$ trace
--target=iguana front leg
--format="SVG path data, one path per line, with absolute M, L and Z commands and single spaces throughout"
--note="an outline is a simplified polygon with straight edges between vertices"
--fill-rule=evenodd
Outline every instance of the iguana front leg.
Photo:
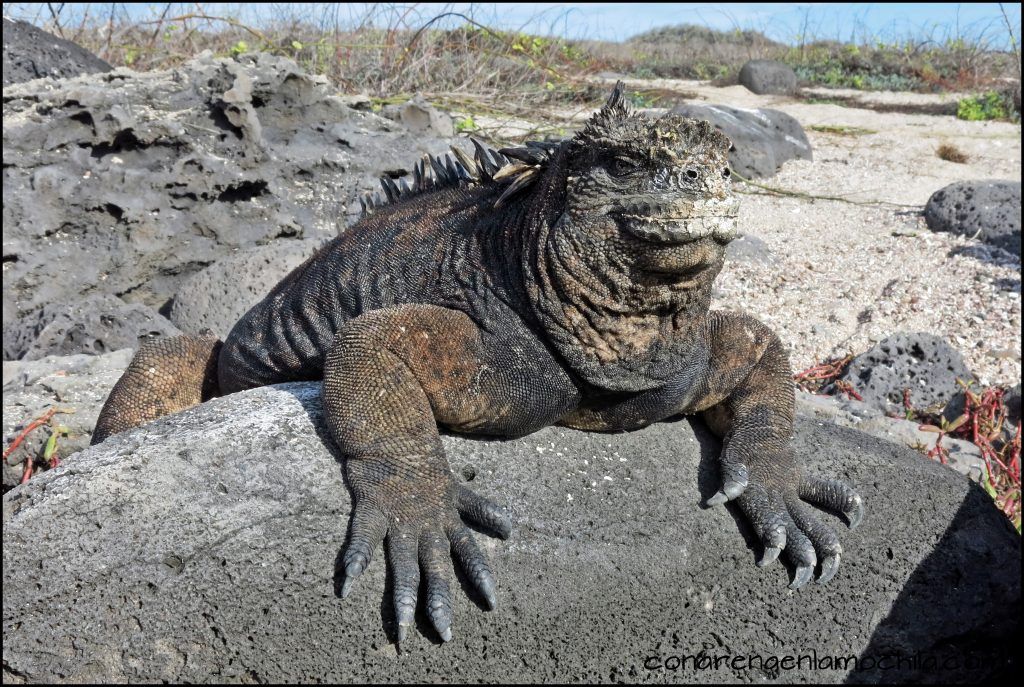
M 696 354 L 666 386 L 619 400 L 582 409 L 562 419 L 563 424 L 585 429 L 633 429 L 677 414 L 702 412 L 713 431 L 724 439 L 721 460 L 723 488 L 707 501 L 712 506 L 736 499 L 765 547 L 759 565 L 771 564 L 783 549 L 798 569 L 790 586 L 797 589 L 808 582 L 819 559 L 822 567 L 818 582 L 828 582 L 838 569 L 842 550 L 836 535 L 801 500 L 844 514 L 852 528 L 862 519 L 862 498 L 844 483 L 802 475 L 789 444 L 793 432 L 794 392 L 788 358 L 778 337 L 762 323 L 745 315 L 722 312 L 710 312 Z
M 437 428 L 438 423 L 460 431 L 507 435 L 523 435 L 554 421 L 576 402 L 574 386 L 562 384 L 560 390 L 526 384 L 521 371 L 527 367 L 512 347 L 486 346 L 472 319 L 460 312 L 428 305 L 405 305 L 371 312 L 351 320 L 339 331 L 325 360 L 323 394 L 325 416 L 331 434 L 346 457 L 346 467 L 355 502 L 349 542 L 343 558 L 346 576 L 341 595 L 348 596 L 354 580 L 365 570 L 375 549 L 384 540 L 394 576 L 394 603 L 400 643 L 414 620 L 421 572 L 426 578 L 427 612 L 442 640 L 451 640 L 452 606 L 448 576 L 450 549 L 491 609 L 496 605 L 496 577 L 459 514 L 506 538 L 512 525 L 504 510 L 452 479 Z

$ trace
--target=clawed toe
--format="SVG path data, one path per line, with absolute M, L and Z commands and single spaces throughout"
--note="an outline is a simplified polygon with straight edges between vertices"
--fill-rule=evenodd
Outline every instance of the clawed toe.
M 723 456 L 721 464 L 723 484 L 722 488 L 706 501 L 709 506 L 717 506 L 737 498 L 742 495 L 748 484 L 748 471 L 745 465 L 737 461 L 729 459 Z
M 765 548 L 761 558 L 756 564 L 760 567 L 766 567 L 777 560 L 783 548 L 773 546 Z
M 821 565 L 821 572 L 817 580 L 818 584 L 824 584 L 831 580 L 838 570 L 841 558 L 841 554 L 837 553 L 824 559 Z
M 855 528 L 861 521 L 864 515 L 864 507 L 862 497 L 854 490 L 843 482 L 836 480 L 829 480 L 813 477 L 805 477 L 800 480 L 799 491 L 799 497 L 804 500 L 826 509 L 843 514 L 850 528 Z
M 852 529 L 857 527 L 863 519 L 864 513 L 863 501 L 859 494 L 853 494 L 853 506 L 848 510 L 844 511 L 844 515 L 848 523 L 848 527 Z
M 803 588 L 814 576 L 814 571 L 820 560 L 819 583 L 827 583 L 835 576 L 840 566 L 842 549 L 837 536 L 815 513 L 794 494 L 783 495 L 754 483 L 745 492 L 738 502 L 755 529 L 764 547 L 758 566 L 765 567 L 775 561 L 783 550 L 796 569 L 789 589 Z M 832 493 L 841 495 L 847 505 L 848 518 L 853 525 L 859 522 L 862 512 L 860 497 L 846 487 L 846 491 L 837 490 Z
M 809 582 L 813 575 L 814 568 L 813 564 L 808 566 L 798 566 L 793 580 L 788 587 L 794 590 L 803 587 Z

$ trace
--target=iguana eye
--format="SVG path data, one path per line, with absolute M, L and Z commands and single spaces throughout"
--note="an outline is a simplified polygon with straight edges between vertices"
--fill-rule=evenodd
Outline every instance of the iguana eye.
M 635 173 L 639 168 L 637 163 L 627 158 L 614 158 L 609 165 L 609 171 L 616 176 L 626 176 Z

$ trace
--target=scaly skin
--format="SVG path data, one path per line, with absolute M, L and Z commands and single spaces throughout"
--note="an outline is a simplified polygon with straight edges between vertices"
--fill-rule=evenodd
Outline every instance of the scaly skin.
M 724 441 L 721 488 L 711 505 L 735 499 L 765 545 L 762 565 L 784 552 L 797 567 L 792 587 L 804 586 L 821 562 L 820 582 L 835 575 L 842 551 L 836 536 L 803 501 L 846 514 L 852 527 L 861 518 L 861 498 L 843 483 L 802 476 L 789 446 L 795 402 L 787 356 L 778 338 L 760 322 L 740 314 L 709 311 L 712 282 L 722 268 L 725 244 L 735 236 L 736 205 L 727 164 L 728 140 L 708 124 L 669 115 L 655 121 L 627 112 L 619 89 L 573 140 L 504 151 L 511 160 L 480 150 L 475 161 L 418 166 L 412 191 L 383 182 L 389 201 L 369 204 L 374 213 L 314 254 L 238 322 L 220 350 L 216 365 L 220 394 L 289 380 L 323 379 L 324 416 L 334 441 L 345 456 L 354 512 L 344 559 L 346 597 L 382 541 L 394 571 L 394 601 L 400 642 L 413 622 L 421 576 L 426 580 L 426 611 L 440 636 L 452 638 L 451 589 L 444 571 L 450 551 L 491 607 L 496 604 L 496 578 L 463 521 L 463 517 L 506 537 L 512 527 L 506 512 L 451 476 L 437 429 L 517 437 L 554 423 L 597 431 L 634 429 L 681 413 L 702 413 Z M 211 342 L 190 340 L 141 350 L 103 409 L 97 437 L 195 403 L 207 394 L 198 368 L 209 358 Z M 169 404 L 164 386 L 152 383 L 153 369 L 188 378 L 190 391 Z M 206 350 L 207 358 L 179 351 Z

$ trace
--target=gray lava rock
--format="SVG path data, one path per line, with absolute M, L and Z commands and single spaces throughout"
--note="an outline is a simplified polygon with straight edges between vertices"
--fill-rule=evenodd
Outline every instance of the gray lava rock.
M 137 73 L 126 69 L 39 84 L 18 84 L 5 88 L 3 108 L 3 242 L 5 317 L 9 305 L 18 318 L 30 317 L 47 303 L 70 303 L 88 293 L 118 295 L 161 311 L 188 277 L 240 248 L 336 235 L 339 227 L 359 214 L 358 195 L 378 187 L 377 178 L 385 172 L 396 178 L 409 173 L 422 153 L 443 153 L 449 142 L 421 132 L 409 132 L 402 124 L 345 105 L 324 77 L 306 74 L 289 59 L 254 53 L 229 60 L 206 55 L 171 70 Z M 5 354 L 10 355 L 10 333 L 4 328 Z
M 26 458 L 40 457 L 53 425 L 62 425 L 68 429 L 68 436 L 58 440 L 58 455 L 61 459 L 88 447 L 99 412 L 109 392 L 129 363 L 133 353 L 131 348 L 100 355 L 51 356 L 31 361 L 3 361 L 3 434 L 5 451 L 28 424 L 55 406 L 58 410 L 51 424 L 32 431 L 3 463 L 3 484 L 6 489 L 20 482 Z
M 44 77 L 63 78 L 87 74 L 108 72 L 112 69 L 111 65 L 74 43 L 53 35 L 26 22 L 3 17 L 3 87 Z
M 478 535 L 500 582 L 498 610 L 488 613 L 464 595 L 466 578 L 453 583 L 454 639 L 443 647 L 421 614 L 401 657 L 394 652 L 395 626 L 382 552 L 378 552 L 348 599 L 341 601 L 338 562 L 351 506 L 340 463 L 325 447 L 317 383 L 262 388 L 234 394 L 114 437 L 4 495 L 4 675 L 8 681 L 443 681 L 466 682 L 632 681 L 765 681 L 779 678 L 778 666 L 697 671 L 680 656 L 858 656 L 863 669 L 797 667 L 784 673 L 790 681 L 981 680 L 1015 668 L 1020 610 L 1020 538 L 980 487 L 912 452 L 857 432 L 799 419 L 794 446 L 811 473 L 840 476 L 859 486 L 868 514 L 856 531 L 839 527 L 845 555 L 839 574 L 829 585 L 789 591 L 785 566 L 755 567 L 760 549 L 749 526 L 734 507 L 703 509 L 699 504 L 716 490 L 718 441 L 684 421 L 659 424 L 637 432 L 602 434 L 552 427 L 521 439 L 500 441 L 445 437 L 454 475 L 510 508 L 518 527 L 507 543 Z M 923 658 L 879 671 L 878 658 L 894 652 Z M 925 660 L 955 667 L 930 673 Z
M 314 240 L 292 241 L 247 249 L 218 261 L 189 278 L 175 295 L 169 319 L 184 332 L 197 335 L 208 328 L 219 338 L 223 340 L 237 321 L 254 305 L 270 292 L 272 288 L 292 270 L 313 254 L 323 241 Z
M 797 78 L 795 72 L 786 64 L 772 60 L 759 60 L 747 61 L 742 67 L 738 77 L 739 83 L 755 94 L 791 94 L 797 90 Z
M 745 234 L 729 243 L 726 248 L 726 259 L 742 262 L 753 262 L 765 264 L 772 264 L 776 262 L 776 258 L 765 242 L 756 236 L 750 234 Z
M 719 105 L 707 105 L 695 103 L 680 103 L 671 111 L 686 117 L 706 120 L 729 136 L 733 146 L 730 153 L 730 166 L 745 178 L 772 177 L 785 161 L 792 159 L 812 160 L 812 150 L 803 128 L 796 119 L 778 110 L 766 109 L 749 110 Z
M 976 378 L 967 367 L 961 355 L 942 338 L 928 333 L 897 333 L 882 340 L 872 348 L 852 360 L 840 379 L 850 383 L 866 402 L 885 412 L 903 414 L 903 389 L 910 389 L 910 401 L 915 408 L 941 410 L 960 389 L 957 380 L 972 381 Z
M 9 331 L 5 331 L 5 337 L 10 346 L 5 352 L 6 357 L 33 360 L 51 355 L 100 354 L 126 348 L 137 349 L 143 340 L 162 336 L 173 336 L 183 333 L 169 321 L 150 307 L 137 303 L 127 303 L 112 295 L 91 295 L 62 304 L 48 304 L 28 317 L 23 318 Z
M 404 103 L 385 106 L 380 114 L 390 119 L 400 122 L 412 131 L 428 132 L 436 136 L 451 137 L 455 134 L 454 123 L 450 115 L 440 111 L 425 100 L 422 95 L 418 94 Z
M 968 441 L 935 434 L 921 429 L 921 423 L 889 417 L 873 406 L 851 398 L 812 394 L 798 389 L 796 396 L 796 412 L 801 415 L 827 421 L 846 427 L 850 427 L 875 437 L 899 444 L 923 453 L 934 447 L 938 439 L 949 454 L 946 466 L 978 483 L 982 482 L 987 473 L 987 467 L 979 447 Z
M 925 219 L 931 230 L 970 236 L 977 236 L 982 240 L 1019 256 L 1021 252 L 1021 183 L 1008 181 L 963 181 L 953 183 L 934 193 L 929 199 L 925 207 Z

